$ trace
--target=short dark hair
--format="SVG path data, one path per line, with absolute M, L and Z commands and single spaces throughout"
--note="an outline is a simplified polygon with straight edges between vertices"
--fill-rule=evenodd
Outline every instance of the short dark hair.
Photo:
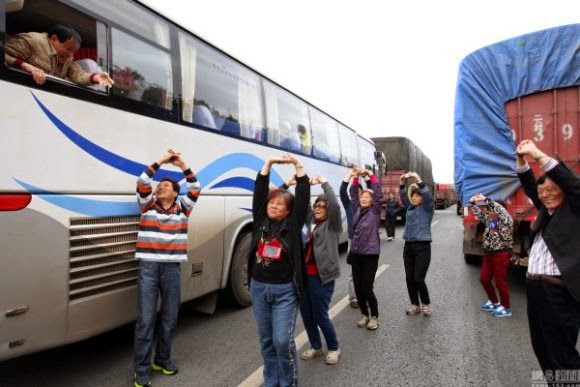
M 315 200 L 315 204 L 319 202 L 319 201 L 323 201 L 324 203 L 328 203 L 328 202 L 327 198 L 325 194 L 319 194 Z
M 174 191 L 175 192 L 179 194 L 180 190 L 180 186 L 178 182 L 168 177 L 164 177 L 160 182 L 162 182 L 167 181 L 171 183 Z
M 267 200 L 268 202 L 272 200 L 274 198 L 278 196 L 282 196 L 288 210 L 291 212 L 293 208 L 294 201 L 294 197 L 291 193 L 286 190 L 278 188 L 270 189 Z
M 547 174 L 543 174 L 538 178 L 537 183 L 539 185 L 545 184 L 544 183 L 545 181 L 548 176 Z
M 71 38 L 75 39 L 80 45 L 82 43 L 82 39 L 79 33 L 75 29 L 71 27 L 66 25 L 59 24 L 52 27 L 52 29 L 48 33 L 49 38 L 54 35 L 56 36 L 60 43 L 64 43 L 66 41 Z

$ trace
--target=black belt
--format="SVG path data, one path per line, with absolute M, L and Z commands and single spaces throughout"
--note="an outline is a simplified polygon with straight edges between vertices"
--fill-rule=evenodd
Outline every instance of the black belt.
M 555 276 L 538 274 L 534 274 L 526 273 L 526 276 L 527 280 L 544 282 L 545 283 L 551 284 L 564 287 L 565 285 L 564 280 L 563 282 L 562 276 Z

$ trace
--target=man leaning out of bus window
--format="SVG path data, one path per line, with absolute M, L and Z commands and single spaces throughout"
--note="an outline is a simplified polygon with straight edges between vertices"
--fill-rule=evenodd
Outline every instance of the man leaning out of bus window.
M 6 65 L 18 68 L 31 74 L 35 82 L 40 85 L 44 84 L 47 74 L 61 78 L 68 78 L 78 85 L 85 86 L 93 84 L 98 84 L 102 86 L 112 87 L 114 82 L 106 72 L 87 73 L 77 64 L 73 60 L 73 55 L 81 46 L 81 35 L 71 27 L 63 25 L 56 25 L 47 33 L 28 32 L 19 34 L 7 42 L 5 48 L 5 61 Z
M 187 242 L 188 218 L 199 196 L 200 186 L 195 175 L 187 165 L 178 152 L 171 149 L 165 155 L 146 169 L 140 176 L 137 182 L 137 198 L 141 213 L 136 248 L 136 259 L 140 260 L 137 283 L 137 318 L 135 327 L 134 352 L 135 387 L 149 386 L 151 382 L 149 375 L 150 368 L 166 375 L 172 375 L 178 372 L 178 368 L 171 358 L 171 346 L 179 308 L 181 302 L 180 275 L 181 271 L 180 263 L 187 261 Z M 178 200 L 180 189 L 179 183 L 169 178 L 162 178 L 154 192 L 152 186 L 152 179 L 162 164 L 171 164 L 180 168 L 185 176 L 187 183 L 187 194 Z M 161 299 L 157 331 L 155 324 L 159 294 Z M 154 337 L 157 337 L 155 355 L 151 364 Z

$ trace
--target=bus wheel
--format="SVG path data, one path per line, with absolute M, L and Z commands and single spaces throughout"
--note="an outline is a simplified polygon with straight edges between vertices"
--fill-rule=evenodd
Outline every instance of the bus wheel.
M 228 280 L 227 293 L 231 301 L 240 306 L 246 307 L 251 305 L 251 296 L 249 291 L 247 269 L 247 260 L 252 237 L 250 232 L 245 232 L 239 236 L 236 245 L 232 259 Z

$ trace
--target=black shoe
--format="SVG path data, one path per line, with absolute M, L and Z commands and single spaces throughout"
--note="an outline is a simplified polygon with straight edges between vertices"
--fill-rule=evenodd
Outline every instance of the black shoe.
M 134 377 L 134 387 L 142 387 L 149 386 L 151 385 L 151 381 L 148 372 L 135 372 Z

